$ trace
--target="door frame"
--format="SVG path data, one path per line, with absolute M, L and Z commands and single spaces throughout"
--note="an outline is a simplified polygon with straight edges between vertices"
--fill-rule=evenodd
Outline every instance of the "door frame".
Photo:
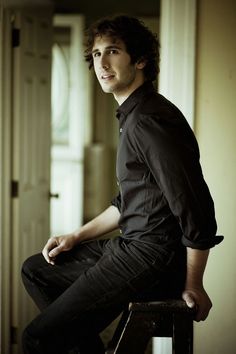
M 1 351 L 8 353 L 10 349 L 10 331 L 9 333 L 11 312 L 10 307 L 10 286 L 11 278 L 10 274 L 11 264 L 11 257 L 10 253 L 11 243 L 11 153 L 12 155 L 11 146 L 12 110 L 12 46 L 11 40 L 12 22 L 11 24 L 12 14 L 11 10 L 2 8 L 1 11 L 1 21 L 0 56 L 0 105 L 1 109 L 0 114 L 0 139 L 1 143 L 0 148 L 0 223 L 0 255 L 1 263 L 0 267 L 1 305 L 0 311 L 1 315 L 1 347 Z

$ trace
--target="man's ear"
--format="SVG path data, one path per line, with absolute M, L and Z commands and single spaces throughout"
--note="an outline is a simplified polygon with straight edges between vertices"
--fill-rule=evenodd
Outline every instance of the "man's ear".
M 145 67 L 146 63 L 146 60 L 142 59 L 138 60 L 138 62 L 136 64 L 137 69 L 141 69 L 141 70 Z

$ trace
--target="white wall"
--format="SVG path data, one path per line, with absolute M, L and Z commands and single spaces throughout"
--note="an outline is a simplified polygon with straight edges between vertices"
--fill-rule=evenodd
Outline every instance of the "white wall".
M 236 244 L 235 234 L 236 226 L 236 190 L 235 186 L 236 176 L 236 79 L 235 75 L 236 61 L 236 4 L 234 0 L 217 1 L 211 0 L 198 0 L 197 5 L 197 31 L 196 36 L 197 42 L 196 53 L 195 130 L 200 148 L 203 171 L 215 202 L 216 215 L 218 224 L 218 234 L 222 234 L 226 237 L 222 244 L 212 249 L 205 275 L 205 286 L 214 304 L 207 321 L 195 324 L 194 333 L 194 354 L 236 354 L 236 338 L 235 334 L 236 316 L 236 258 L 234 253 Z M 174 77 L 172 61 L 162 62 L 160 86 L 163 90 L 163 82 L 169 84 L 163 74 L 163 65 L 171 82 L 179 82 L 178 77 Z M 162 35 L 168 39 L 170 28 L 175 27 L 176 36 L 183 23 L 171 21 Z M 186 11 L 182 11 L 182 17 L 186 15 L 188 7 L 184 0 L 177 3 L 182 6 L 186 5 Z M 175 10 L 175 2 L 168 0 L 169 10 Z M 177 59 L 178 51 L 172 56 L 174 68 Z M 185 53 L 183 49 L 180 53 L 184 60 Z M 166 0 L 161 3 L 167 8 Z M 175 90 L 175 83 L 171 88 Z M 162 349 L 166 353 L 170 351 Z M 182 36 L 183 41 L 187 38 Z M 161 24 L 163 29 L 163 18 Z M 182 43 L 181 48 L 185 48 Z M 177 63 L 182 63 L 180 59 Z M 179 107 L 182 106 L 176 102 Z
M 236 262 L 235 250 L 236 246 L 236 189 L 235 185 L 236 177 L 236 44 L 235 36 L 236 32 L 236 2 L 232 0 L 200 0 L 198 11 L 198 32 L 196 92 L 196 110 L 195 129 L 201 152 L 201 158 L 203 170 L 214 199 L 218 224 L 218 233 L 225 236 L 223 243 L 212 250 L 210 256 L 205 277 L 205 285 L 213 301 L 213 308 L 207 321 L 195 325 L 195 354 L 232 354 L 236 353 Z

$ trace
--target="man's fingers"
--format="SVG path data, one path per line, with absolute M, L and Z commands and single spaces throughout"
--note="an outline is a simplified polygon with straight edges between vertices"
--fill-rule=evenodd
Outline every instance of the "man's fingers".
M 50 258 L 49 257 L 47 254 L 47 253 L 43 248 L 42 254 L 47 262 L 49 263 L 50 262 Z
M 58 244 L 56 238 L 50 238 L 47 242 L 44 248 L 43 249 L 42 253 L 46 261 L 51 264 L 55 264 L 54 259 L 52 259 L 56 256 L 50 255 L 52 251 L 57 245 Z
M 54 248 L 49 252 L 49 256 L 50 258 L 54 258 L 59 254 L 62 252 L 63 248 L 61 245 L 58 245 L 58 246 Z
M 48 253 L 47 249 L 44 248 L 42 252 L 43 255 L 46 261 L 51 264 L 54 264 L 54 260 L 51 258 L 50 257 Z
M 50 238 L 47 242 L 42 252 L 43 255 L 46 261 L 51 264 L 55 264 L 55 258 L 62 252 L 70 250 L 73 246 L 74 236 L 69 237 L 67 237 L 71 235 L 66 235 L 62 236 L 58 236 Z
M 196 318 L 195 316 L 195 321 L 200 322 L 198 321 L 203 321 L 207 318 L 209 311 L 208 309 L 202 309 L 204 310 L 197 309 Z
M 42 252 L 42 253 L 44 257 L 47 262 L 53 265 L 55 264 L 54 259 L 49 256 L 48 251 L 49 250 L 44 249 Z

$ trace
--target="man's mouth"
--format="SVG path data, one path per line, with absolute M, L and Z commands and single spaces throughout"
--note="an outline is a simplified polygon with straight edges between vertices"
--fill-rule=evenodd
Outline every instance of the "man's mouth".
M 101 79 L 104 80 L 109 80 L 113 79 L 115 75 L 111 74 L 103 74 L 102 76 L 101 74 Z

